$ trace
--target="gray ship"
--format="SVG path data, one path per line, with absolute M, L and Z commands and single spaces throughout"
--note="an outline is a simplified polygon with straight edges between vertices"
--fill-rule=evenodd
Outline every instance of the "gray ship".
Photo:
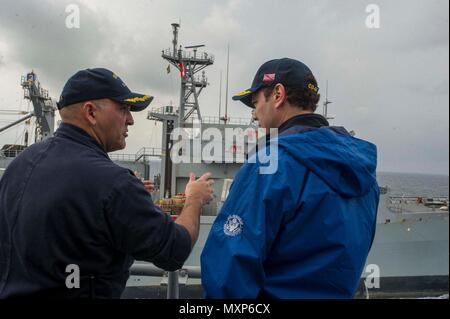
M 198 176 L 207 171 L 213 172 L 216 200 L 205 207 L 201 222 L 200 237 L 182 270 L 167 273 L 149 263 L 135 262 L 123 298 L 202 298 L 200 255 L 213 222 L 225 198 L 232 179 L 244 161 L 246 152 L 254 145 L 254 136 L 250 136 L 257 124 L 250 119 L 239 119 L 228 117 L 226 103 L 224 116 L 212 117 L 202 116 L 198 100 L 199 95 L 208 84 L 204 69 L 215 62 L 211 54 L 197 51 L 201 46 L 178 47 L 179 24 L 173 23 L 172 49 L 162 50 L 162 58 L 180 71 L 181 77 L 180 100 L 179 107 L 165 106 L 149 111 L 147 120 L 163 122 L 162 149 L 144 148 L 135 154 L 110 154 L 111 159 L 120 165 L 138 172 L 146 179 L 155 179 L 158 191 L 153 195 L 155 201 L 172 198 L 176 195 L 183 192 L 188 181 L 190 171 Z M 376 235 L 361 280 L 358 298 L 427 296 L 448 294 L 449 256 L 449 229 L 448 198 L 410 197 L 393 193 L 388 186 L 383 188 L 379 207 Z M 33 111 L 5 127 L 0 128 L 0 132 L 34 117 L 36 124 L 35 143 L 52 135 L 55 123 L 55 108 L 46 91 L 41 88 L 35 74 L 31 71 L 21 82 L 25 93 L 24 97 L 32 101 Z M 204 159 L 195 150 L 195 142 L 202 148 L 206 143 L 199 138 L 204 131 L 213 129 L 223 135 L 231 131 L 242 143 L 226 145 L 219 155 Z M 172 163 L 170 151 L 175 146 L 169 135 L 175 130 L 181 128 L 189 137 L 189 143 L 181 148 L 178 153 L 182 155 L 192 150 L 191 163 Z M 2 172 L 25 146 L 5 145 L 0 152 L 0 179 Z M 324 116 L 330 102 L 327 97 L 324 106 Z M 177 213 L 174 208 L 167 213 Z

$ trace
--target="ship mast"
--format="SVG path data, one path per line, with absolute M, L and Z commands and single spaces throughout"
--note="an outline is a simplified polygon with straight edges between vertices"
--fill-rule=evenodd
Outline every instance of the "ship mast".
M 198 98 L 202 91 L 208 84 L 204 69 L 215 62 L 212 55 L 205 52 L 198 52 L 198 49 L 205 46 L 202 44 L 183 47 L 178 43 L 178 30 L 180 27 L 180 23 L 173 23 L 172 28 L 173 32 L 172 49 L 167 49 L 162 51 L 162 58 L 166 60 L 180 72 L 181 83 L 180 94 L 180 101 L 178 111 L 174 110 L 173 106 L 167 106 L 149 111 L 147 119 L 163 122 L 162 150 L 163 160 L 161 166 L 162 177 L 161 178 L 161 198 L 166 198 L 173 195 L 172 187 L 174 176 L 172 173 L 173 168 L 173 164 L 170 157 L 170 151 L 173 145 L 170 135 L 175 127 L 192 127 L 192 121 L 196 119 L 202 123 L 202 118 Z M 201 76 L 195 75 L 202 70 Z M 186 51 L 183 49 L 190 49 L 193 51 Z
M 34 116 L 36 119 L 36 123 L 35 142 L 39 142 L 53 135 L 55 118 L 55 109 L 47 91 L 41 87 L 36 75 L 33 70 L 26 75 L 21 77 L 21 85 L 24 91 L 24 98 L 30 100 L 33 105 L 33 111 L 22 118 L 4 127 L 0 128 L 0 132 L 23 122 Z
M 162 50 L 162 57 L 179 70 L 181 79 L 180 98 L 178 120 L 178 126 L 184 127 L 185 123 L 189 121 L 190 117 L 197 118 L 201 123 L 202 119 L 198 99 L 201 92 L 208 84 L 204 70 L 200 77 L 196 74 L 214 63 L 213 56 L 205 52 L 198 52 L 198 49 L 205 46 L 202 44 L 183 47 L 178 45 L 178 30 L 180 26 L 177 22 L 172 24 L 173 32 L 172 49 Z M 192 51 L 186 51 L 183 49 L 192 49 Z

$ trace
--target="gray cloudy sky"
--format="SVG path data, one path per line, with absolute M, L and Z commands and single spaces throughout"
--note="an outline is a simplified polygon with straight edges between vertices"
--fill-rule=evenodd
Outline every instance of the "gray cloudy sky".
M 215 56 L 215 64 L 207 69 L 210 86 L 202 92 L 200 99 L 202 115 L 218 115 L 220 70 L 226 71 L 226 46 L 230 43 L 229 116 L 250 117 L 250 110 L 240 103 L 231 101 L 231 95 L 249 87 L 256 70 L 266 60 L 285 56 L 299 59 L 309 65 L 319 82 L 323 102 L 327 79 L 329 83 L 330 113 L 336 117 L 331 123 L 356 131 L 358 137 L 370 140 L 378 146 L 379 154 L 378 171 L 386 171 L 449 174 L 449 2 L 445 0 L 344 0 L 285 0 L 281 1 L 257 0 L 131 0 L 127 1 L 95 0 L 72 1 L 58 0 L 1 0 L 0 23 L 0 109 L 27 109 L 20 86 L 20 76 L 34 68 L 43 86 L 57 99 L 67 78 L 81 68 L 105 66 L 119 74 L 132 90 L 154 95 L 155 99 L 151 106 L 156 107 L 178 102 L 179 78 L 178 72 L 166 73 L 167 64 L 161 57 L 161 50 L 171 47 L 172 33 L 170 23 L 181 21 L 179 40 L 181 45 L 205 44 L 207 51 Z M 131 128 L 125 153 L 134 153 L 142 147 L 160 146 L 160 125 L 145 119 L 146 111 L 136 116 L 136 125 Z M 71 3 L 80 7 L 80 29 L 65 28 L 66 8 Z M 366 28 L 366 6 L 373 3 L 380 7 L 380 29 Z M 20 141 L 24 125 L 0 135 L 0 145 Z M 15 118 L 0 114 L 0 126 Z

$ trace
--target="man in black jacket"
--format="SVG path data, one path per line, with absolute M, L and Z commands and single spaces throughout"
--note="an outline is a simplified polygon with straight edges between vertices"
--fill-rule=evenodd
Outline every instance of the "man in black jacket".
M 106 69 L 97 68 L 79 71 L 69 79 L 64 88 L 58 106 L 63 121 L 54 136 L 27 148 L 8 167 L 0 183 L 0 298 L 28 296 L 68 298 L 120 298 L 129 275 L 129 269 L 135 259 L 147 261 L 167 270 L 178 270 L 188 257 L 198 236 L 200 214 L 203 205 L 212 199 L 212 182 L 209 172 L 198 179 L 192 174 L 186 189 L 186 203 L 182 212 L 175 222 L 155 206 L 149 193 L 140 180 L 132 172 L 113 163 L 106 153 L 124 148 L 128 129 L 134 122 L 130 111 L 142 111 L 149 105 L 153 96 L 132 93 L 117 75 Z M 79 286 L 75 287 L 66 284 L 68 277 L 74 269 L 79 271 Z

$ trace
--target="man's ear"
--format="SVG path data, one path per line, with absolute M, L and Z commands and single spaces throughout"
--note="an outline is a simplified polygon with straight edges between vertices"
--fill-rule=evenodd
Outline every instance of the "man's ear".
M 275 101 L 275 108 L 280 108 L 285 102 L 287 98 L 286 93 L 286 91 L 285 86 L 279 83 L 275 85 L 273 92 L 274 97 Z
M 81 107 L 81 109 L 83 117 L 90 125 L 95 126 L 97 123 L 97 117 L 99 109 L 97 105 L 90 101 L 84 103 Z

